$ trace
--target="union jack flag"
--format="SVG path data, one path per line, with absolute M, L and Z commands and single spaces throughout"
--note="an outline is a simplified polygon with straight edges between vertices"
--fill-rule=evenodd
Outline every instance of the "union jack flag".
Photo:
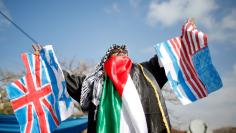
M 182 35 L 178 37 L 173 38 L 164 42 L 156 44 L 155 47 L 158 55 L 165 69 L 166 74 L 171 87 L 181 102 L 181 103 L 186 104 L 190 103 L 198 99 L 205 97 L 210 93 L 217 90 L 222 87 L 222 82 L 215 68 L 212 63 L 207 42 L 207 35 L 202 32 L 197 30 L 195 26 L 191 23 L 189 19 L 183 26 L 182 29 Z
M 58 126 L 62 120 L 66 119 L 72 113 L 71 108 L 73 105 L 69 96 L 66 92 L 65 87 L 65 82 L 64 77 L 53 50 L 51 45 L 44 47 L 40 52 L 40 54 L 32 54 L 26 53 L 22 54 L 22 59 L 26 69 L 26 75 L 20 79 L 15 81 L 7 86 L 8 97 L 9 97 L 13 109 L 20 126 L 20 131 L 26 133 L 32 132 L 36 132 L 46 133 L 50 132 Z M 65 105 L 64 110 L 60 109 L 62 105 Z

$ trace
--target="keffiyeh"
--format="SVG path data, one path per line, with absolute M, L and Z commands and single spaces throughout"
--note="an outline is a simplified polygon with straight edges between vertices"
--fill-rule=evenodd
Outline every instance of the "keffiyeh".
M 99 104 L 102 91 L 105 74 L 103 67 L 104 64 L 109 57 L 113 50 L 118 49 L 126 50 L 127 51 L 126 45 L 118 45 L 114 44 L 107 50 L 105 55 L 104 56 L 101 60 L 100 62 L 96 67 L 95 71 L 92 73 L 86 76 L 86 77 L 83 82 L 82 87 L 80 103 L 82 109 L 84 110 L 88 110 L 89 105 L 91 98 L 90 98 L 92 94 L 92 101 L 94 105 L 98 106 Z

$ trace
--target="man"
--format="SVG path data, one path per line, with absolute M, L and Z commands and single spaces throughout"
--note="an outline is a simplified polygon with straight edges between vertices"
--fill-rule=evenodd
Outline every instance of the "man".
M 131 118 L 131 121 L 125 119 L 126 125 L 121 125 L 117 127 L 122 128 L 127 128 L 125 129 L 119 129 L 118 128 L 118 132 L 148 132 L 153 133 L 166 132 L 170 132 L 170 124 L 165 104 L 164 99 L 161 93 L 161 89 L 167 81 L 167 79 L 165 75 L 164 68 L 161 68 L 158 61 L 158 57 L 156 55 L 152 58 L 149 61 L 137 64 L 132 62 L 128 56 L 128 52 L 125 45 L 114 45 L 110 48 L 109 48 L 105 55 L 96 69 L 95 72 L 85 77 L 86 76 L 77 77 L 65 72 L 64 73 L 66 80 L 68 93 L 77 101 L 80 102 L 81 106 L 84 111 L 88 111 L 88 133 L 99 132 L 116 132 L 117 130 L 115 128 L 117 123 L 105 119 L 104 116 L 107 115 L 107 117 L 113 117 L 110 112 L 114 111 L 115 107 L 111 106 L 115 104 L 107 104 L 106 108 L 101 108 L 104 104 L 102 103 L 112 100 L 104 96 L 107 94 L 104 94 L 106 86 L 108 86 L 108 91 L 112 88 L 107 85 L 111 80 L 114 89 L 120 94 L 121 98 L 123 96 L 119 92 L 119 85 L 116 85 L 125 78 L 125 73 L 127 73 L 131 78 L 135 88 L 138 95 L 141 107 L 140 112 L 144 114 L 144 123 L 143 127 L 137 127 L 139 124 L 132 121 L 133 114 L 132 111 L 126 115 L 124 119 Z M 129 107 L 133 103 L 125 105 L 125 101 L 123 105 L 130 112 Z M 138 118 L 134 118 L 134 119 L 138 119 L 142 117 L 139 114 Z M 110 127 L 112 129 L 106 129 Z M 127 125 L 128 127 L 123 127 Z
M 165 68 L 161 67 L 160 66 L 157 55 L 150 59 L 149 61 L 137 64 L 132 62 L 132 61 L 128 56 L 128 52 L 125 45 L 114 45 L 110 47 L 101 61 L 97 66 L 95 71 L 88 75 L 78 76 L 70 75 L 68 72 L 64 71 L 67 86 L 67 90 L 71 97 L 80 103 L 82 110 L 88 111 L 88 133 L 122 133 L 144 133 L 148 132 L 152 133 L 171 132 L 170 124 L 164 100 L 160 90 L 167 83 L 167 78 L 165 74 L 165 69 L 173 90 L 178 96 L 179 100 L 184 104 L 190 103 L 196 100 L 204 97 L 208 94 L 222 87 L 222 82 L 217 72 L 211 62 L 209 51 L 207 47 L 207 36 L 201 32 L 197 31 L 195 22 L 188 20 L 183 27 L 181 36 L 169 40 L 163 43 L 156 45 L 157 52 Z M 198 89 L 193 82 L 194 81 L 199 83 Z M 175 54 L 169 49 L 173 47 L 176 53 Z M 190 49 L 186 50 L 186 46 L 190 47 L 198 49 Z M 170 70 L 173 68 L 178 68 L 181 64 L 181 69 Z M 185 75 L 181 74 L 182 66 Z M 186 85 L 185 80 L 189 83 L 190 87 Z M 189 41 L 188 34 L 192 35 Z M 188 73 L 185 69 L 191 72 L 189 76 Z M 171 130 L 174 132 L 181 132 L 176 130 Z M 193 79 L 188 80 L 190 75 Z M 176 87 L 180 87 L 180 89 L 175 89 Z M 202 94 L 199 94 L 199 88 Z M 204 67 L 204 71 L 200 70 Z M 192 51 L 196 52 L 193 55 Z M 175 80 L 171 77 L 174 76 Z

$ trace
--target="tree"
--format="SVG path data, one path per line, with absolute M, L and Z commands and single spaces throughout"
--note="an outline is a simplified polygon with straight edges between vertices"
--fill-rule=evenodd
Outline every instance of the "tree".
M 7 98 L 6 87 L 7 84 L 14 81 L 15 80 L 20 78 L 24 73 L 25 72 L 21 71 L 18 73 L 16 73 L 14 72 L 1 69 L 0 70 L 0 114 L 13 114 L 13 110 L 10 103 L 9 99 Z

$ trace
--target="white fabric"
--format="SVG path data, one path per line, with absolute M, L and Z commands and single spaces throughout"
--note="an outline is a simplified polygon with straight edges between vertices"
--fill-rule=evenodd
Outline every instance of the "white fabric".
M 125 86 L 122 95 L 122 104 L 120 124 L 120 133 L 146 133 L 148 132 L 146 120 L 143 108 L 137 91 L 135 86 L 130 76 L 131 75 L 129 75 Z

